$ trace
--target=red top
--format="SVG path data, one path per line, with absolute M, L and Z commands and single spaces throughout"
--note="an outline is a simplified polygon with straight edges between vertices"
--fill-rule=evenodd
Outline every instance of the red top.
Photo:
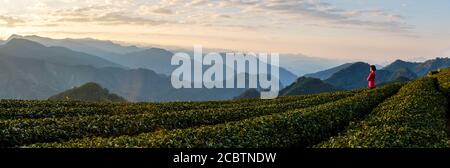
M 377 87 L 375 85 L 375 79 L 376 75 L 374 71 L 373 72 L 372 70 L 367 78 L 369 88 L 373 88 Z

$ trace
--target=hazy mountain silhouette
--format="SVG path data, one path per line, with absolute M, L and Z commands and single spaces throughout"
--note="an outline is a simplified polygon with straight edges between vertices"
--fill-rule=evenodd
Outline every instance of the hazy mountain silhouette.
M 335 73 L 352 65 L 352 63 L 347 63 L 325 70 L 314 73 L 304 75 L 304 76 L 309 77 L 318 78 L 322 80 L 328 79 L 330 77 Z
M 54 100 L 75 101 L 79 101 L 100 102 L 126 102 L 126 99 L 118 95 L 109 92 L 108 89 L 102 87 L 98 84 L 97 83 L 89 82 L 79 87 L 75 87 L 71 89 L 50 97 L 49 100 Z
M 291 72 L 297 76 L 303 76 L 306 74 L 312 73 L 313 72 L 317 72 L 326 69 L 330 67 L 334 67 L 344 63 L 343 61 L 314 57 L 307 56 L 302 54 L 280 54 L 280 66 Z
M 120 95 L 131 101 L 188 101 L 217 100 L 230 99 L 242 93 L 246 89 L 174 89 L 168 76 L 158 74 L 153 71 L 146 69 L 124 69 L 120 66 L 95 56 L 74 51 L 61 47 L 46 47 L 37 43 L 23 39 L 12 39 L 5 45 L 0 47 L 0 86 L 4 89 L 0 94 L 0 98 L 7 99 L 46 99 L 51 96 L 63 91 L 88 82 L 95 82 L 105 87 L 112 92 Z
M 122 63 L 121 64 L 131 68 L 144 68 L 148 69 L 155 70 L 159 73 L 170 75 L 172 72 L 176 67 L 171 65 L 171 61 L 172 57 L 174 54 L 171 52 L 167 50 L 158 48 L 149 48 L 151 49 L 147 49 L 140 51 L 129 53 L 124 55 L 115 61 Z
M 4 89 L 0 94 L 0 98 L 7 99 L 46 99 L 51 96 L 63 91 L 88 82 L 94 82 L 103 86 L 112 92 L 122 96 L 131 101 L 190 101 L 219 100 L 230 99 L 242 93 L 246 89 L 174 89 L 171 84 L 170 79 L 168 76 L 158 74 L 153 71 L 146 69 L 137 69 L 129 70 L 113 67 L 99 68 L 83 65 L 76 66 L 57 64 L 29 58 L 18 57 L 0 56 L 0 86 Z
M 5 44 L 0 47 L 0 55 L 5 56 L 19 57 L 26 58 L 30 58 L 40 60 L 51 63 L 61 64 L 68 65 L 90 65 L 96 67 L 121 67 L 120 65 L 103 59 L 96 56 L 74 51 L 66 48 L 60 47 L 47 47 L 38 43 L 24 39 L 15 38 L 10 40 Z
M 17 39 L 25 39 L 40 43 L 46 46 L 58 46 L 67 48 L 76 51 L 94 55 L 109 61 L 125 67 L 134 69 L 139 68 L 144 68 L 149 69 L 161 74 L 170 75 L 176 67 L 171 65 L 171 59 L 174 53 L 168 50 L 157 48 L 141 48 L 134 46 L 124 46 L 110 41 L 91 39 L 93 38 L 77 39 L 54 39 L 37 36 L 28 36 L 12 35 L 8 40 Z M 298 77 L 291 72 L 280 66 L 280 80 L 284 87 L 292 83 Z M 206 70 L 207 67 L 203 68 Z
M 89 38 L 79 39 L 73 39 L 69 38 L 61 39 L 54 39 L 45 37 L 35 36 L 37 35 L 28 36 L 12 35 L 7 39 L 10 40 L 16 38 L 20 38 L 30 40 L 39 43 L 48 47 L 53 46 L 58 46 L 67 48 L 75 51 L 87 53 L 93 55 L 104 57 L 109 57 L 109 54 L 124 54 L 139 51 L 144 49 L 134 46 L 126 46 L 119 44 L 106 40 L 101 40 Z

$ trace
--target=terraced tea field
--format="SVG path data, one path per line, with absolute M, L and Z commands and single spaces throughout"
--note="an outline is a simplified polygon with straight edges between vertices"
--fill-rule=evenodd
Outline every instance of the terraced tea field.
M 39 101 L 0 100 L 0 147 L 85 148 L 89 147 L 100 148 L 135 147 L 164 148 L 206 148 L 292 147 L 345 148 L 349 147 L 368 148 L 403 147 L 449 147 L 447 112 L 449 112 L 448 95 L 450 88 L 450 70 L 446 70 L 405 84 L 395 83 L 371 90 L 359 90 L 299 96 L 282 97 L 272 100 L 251 99 L 227 101 L 156 103 L 103 103 Z

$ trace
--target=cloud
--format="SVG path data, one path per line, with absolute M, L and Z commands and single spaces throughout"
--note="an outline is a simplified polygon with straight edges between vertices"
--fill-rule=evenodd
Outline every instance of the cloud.
M 125 12 L 118 10 L 113 9 L 108 6 L 90 6 L 90 7 L 70 9 L 66 10 L 58 10 L 52 13 L 53 17 L 58 18 L 55 22 L 60 24 L 65 23 L 92 23 L 106 25 L 128 25 L 132 24 L 137 25 L 151 25 L 153 26 L 168 23 L 168 21 L 162 20 L 156 20 L 148 18 L 127 15 Z
M 232 18 L 232 16 L 225 14 L 217 14 L 219 15 L 214 15 L 215 18 L 228 18 L 226 19 L 231 18 Z
M 208 4 L 210 6 L 213 4 L 221 8 L 239 8 L 241 12 L 240 15 L 251 16 L 258 18 L 274 18 L 278 23 L 280 19 L 287 20 L 286 24 L 300 23 L 298 21 L 307 25 L 311 24 L 316 25 L 320 25 L 323 27 L 342 27 L 359 28 L 376 31 L 382 31 L 408 34 L 414 27 L 414 26 L 407 24 L 404 16 L 389 11 L 378 9 L 354 10 L 348 10 L 339 8 L 329 3 L 321 2 L 317 0 L 273 0 L 263 1 L 251 0 L 247 1 L 231 0 L 227 0 L 217 1 L 213 0 L 206 2 L 202 0 L 195 4 L 200 5 Z
M 98 17 L 96 17 L 93 19 L 94 21 L 106 24 L 137 24 L 154 25 L 158 25 L 163 24 L 168 22 L 164 21 L 158 21 L 150 19 L 139 17 L 135 17 L 127 16 L 123 13 L 118 12 L 116 13 L 109 13 L 105 15 Z
M 391 13 L 383 10 L 346 10 L 338 8 L 328 3 L 324 3 L 317 1 L 272 1 L 274 2 L 257 5 L 259 9 L 272 11 L 281 14 L 285 14 L 296 17 L 303 20 L 322 21 L 330 25 L 346 25 L 354 27 L 367 28 L 379 30 L 385 30 L 393 32 L 406 32 L 414 27 L 403 22 L 404 17 L 400 15 Z
M 351 16 L 362 16 L 364 15 L 378 17 L 383 17 L 387 19 L 392 20 L 400 21 L 405 19 L 405 17 L 401 15 L 392 13 L 382 10 L 377 9 L 374 9 L 370 10 L 356 10 L 348 12 L 350 15 Z
M 59 21 L 64 22 L 71 22 L 90 23 L 88 22 L 106 25 L 122 25 L 126 24 L 147 25 L 158 25 L 163 24 L 168 22 L 166 21 L 158 20 L 154 20 L 140 17 L 136 17 L 128 16 L 123 13 L 119 12 L 112 12 L 114 13 L 109 13 L 98 15 L 90 15 L 88 16 L 81 14 L 79 16 L 71 15 L 75 17 L 66 17 L 59 20 Z
M 189 3 L 187 3 L 187 6 L 198 6 L 205 5 L 211 2 L 208 0 L 194 0 Z
M 315 25 L 322 27 L 335 28 L 344 28 L 361 29 L 382 32 L 387 32 L 405 35 L 410 35 L 412 30 L 414 30 L 414 25 L 409 25 L 404 16 L 393 12 L 381 9 L 348 9 L 340 8 L 330 3 L 326 3 L 318 0 L 202 0 L 163 0 L 156 2 L 151 2 L 131 0 L 76 1 L 68 0 L 64 7 L 55 7 L 53 3 L 46 3 L 54 0 L 50 0 L 33 5 L 37 11 L 46 11 L 47 15 L 41 13 L 31 14 L 29 15 L 40 16 L 35 18 L 31 17 L 27 18 L 31 24 L 39 23 L 51 25 L 63 25 L 71 23 L 80 23 L 84 22 L 91 23 L 111 25 L 128 24 L 135 24 L 152 25 L 188 23 L 206 25 L 227 26 L 232 28 L 243 27 L 248 27 L 254 25 L 277 29 L 285 27 L 289 27 Z M 0 17 L 0 23 L 3 21 L 5 25 L 12 26 L 22 23 L 21 20 L 10 17 Z
M 15 17 L 7 16 L 0 15 L 0 25 L 2 25 L 9 27 L 14 27 L 18 25 L 19 24 L 25 23 L 26 22 L 22 20 Z M 3 24 L 2 23 L 3 21 Z
M 154 13 L 163 14 L 173 14 L 173 11 L 169 9 L 163 8 L 158 8 L 153 10 Z

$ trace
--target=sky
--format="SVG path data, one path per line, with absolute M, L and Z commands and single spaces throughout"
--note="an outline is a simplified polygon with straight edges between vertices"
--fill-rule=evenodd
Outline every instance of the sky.
M 414 60 L 418 61 L 429 58 L 450 56 L 450 1 L 446 0 L 425 1 L 421 0 L 294 0 L 195 0 L 191 1 L 179 0 L 14 0 L 0 0 L 0 39 L 7 39 L 11 34 L 28 35 L 36 35 L 55 38 L 83 38 L 88 37 L 125 42 L 130 44 L 174 46 L 190 48 L 199 43 L 205 47 L 244 51 L 288 53 L 335 59 L 360 60 L 380 64 L 397 59 Z

